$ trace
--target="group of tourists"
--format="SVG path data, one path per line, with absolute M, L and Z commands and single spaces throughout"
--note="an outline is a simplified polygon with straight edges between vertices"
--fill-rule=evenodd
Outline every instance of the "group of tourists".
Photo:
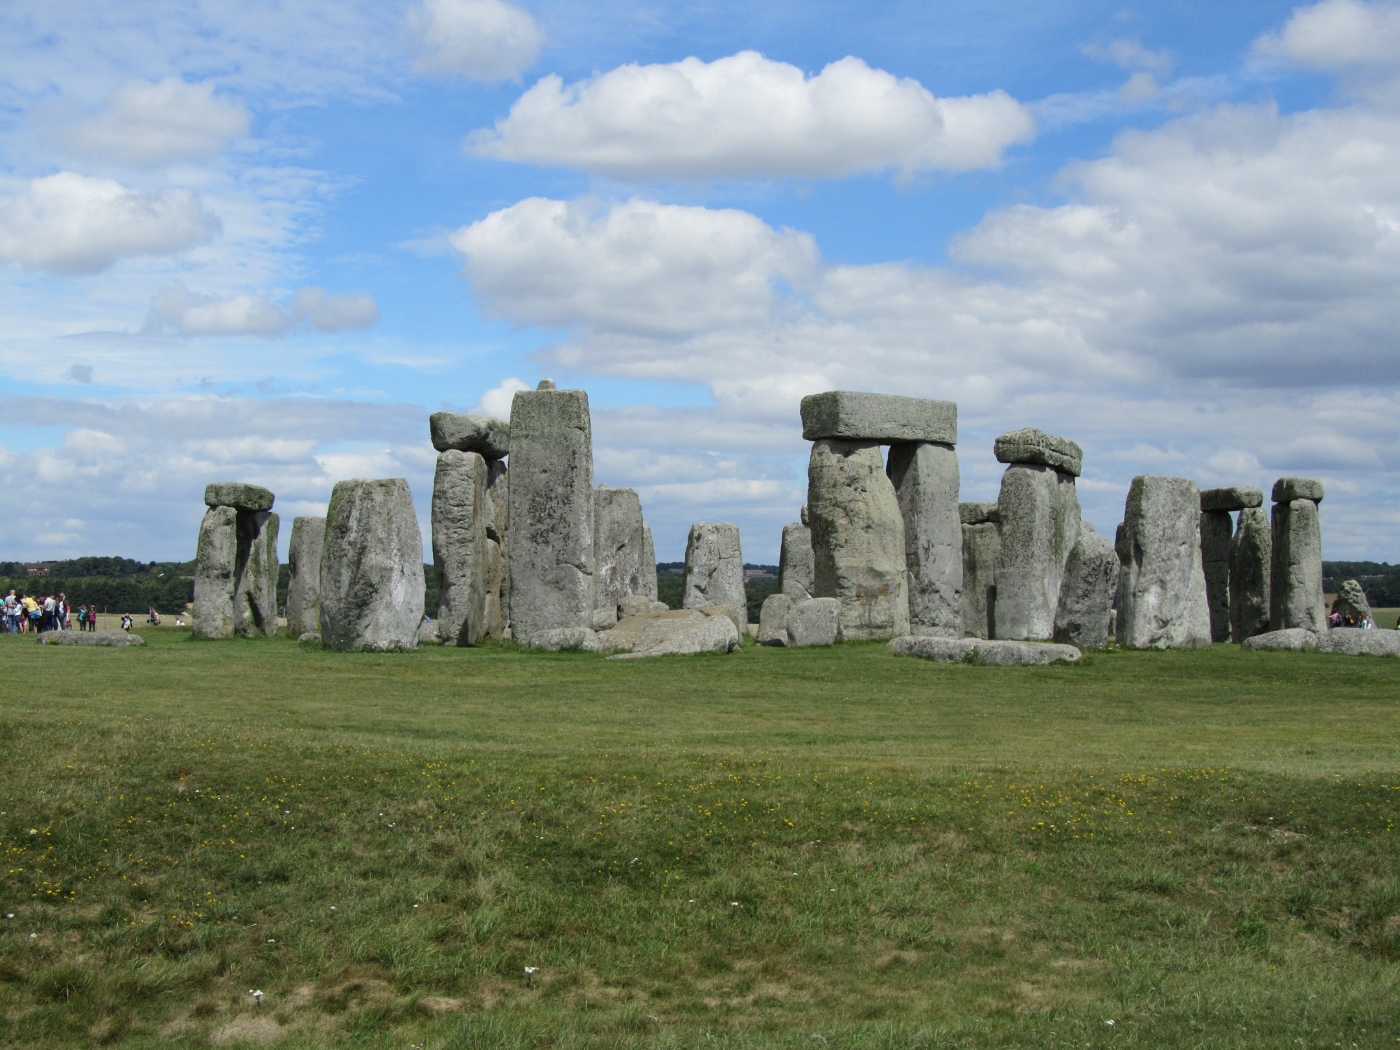
M 72 630 L 75 618 L 80 631 L 96 631 L 98 614 L 95 605 L 78 606 L 75 610 L 68 603 L 64 594 L 39 597 L 19 594 L 12 588 L 3 600 L 3 629 L 5 633 L 39 633 L 55 630 Z

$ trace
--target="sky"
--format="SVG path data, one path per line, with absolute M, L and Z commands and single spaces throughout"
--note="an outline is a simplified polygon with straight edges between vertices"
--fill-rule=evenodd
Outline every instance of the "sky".
M 997 434 L 1033 425 L 1084 447 L 1083 517 L 1111 537 L 1135 474 L 1190 476 L 1202 487 L 1321 477 L 1324 556 L 1400 560 L 1400 2 L 1000 0 L 901 3 L 425 0 L 11 0 L 0 8 L 0 458 L 1 561 L 109 555 L 168 561 L 193 557 L 206 483 L 242 479 L 276 491 L 284 558 L 293 515 L 322 513 L 338 479 L 407 477 L 426 541 L 434 462 L 426 416 L 441 409 L 508 416 L 511 395 L 545 378 L 590 394 L 596 482 L 637 489 L 661 560 L 680 560 L 692 521 L 738 522 L 748 562 L 776 563 L 782 524 L 797 520 L 807 481 L 799 399 L 826 389 L 856 389 L 957 401 L 962 500 L 995 500 L 1002 468 L 991 453 Z

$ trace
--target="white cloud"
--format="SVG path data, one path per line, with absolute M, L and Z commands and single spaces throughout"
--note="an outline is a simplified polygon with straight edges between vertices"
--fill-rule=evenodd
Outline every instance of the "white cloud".
M 810 78 L 797 67 L 748 51 L 707 63 L 692 57 L 670 65 L 626 65 L 566 87 L 558 75 L 545 76 L 516 101 L 507 117 L 467 138 L 468 148 L 480 156 L 542 164 L 571 166 L 628 178 L 779 177 L 827 177 L 893 169 L 906 173 L 998 168 L 1005 148 L 1034 137 L 1034 124 L 1026 108 L 1002 91 L 940 100 L 912 78 L 899 79 L 854 57 L 841 58 Z
M 307 319 L 312 326 L 323 332 L 336 332 L 350 330 L 367 330 L 379 322 L 380 314 L 373 296 L 366 294 L 349 295 L 325 292 L 322 288 L 308 286 L 301 289 L 293 297 L 290 308 L 293 316 Z
M 1169 75 L 1175 64 L 1175 58 L 1169 50 L 1163 49 L 1154 51 L 1143 47 L 1138 40 L 1127 38 L 1118 38 L 1105 45 L 1087 44 L 1080 47 L 1083 53 L 1095 59 L 1112 62 L 1123 69 L 1144 71 L 1156 75 Z
M 107 100 L 108 111 L 90 120 L 59 132 L 57 138 L 71 152 L 83 158 L 140 166 L 158 166 L 175 160 L 205 160 L 218 155 L 230 142 L 248 133 L 249 113 L 240 103 L 213 96 L 213 83 L 190 84 L 173 77 L 155 83 L 136 81 L 112 91 Z
M 66 274 L 97 272 L 129 256 L 173 254 L 206 242 L 220 229 L 219 219 L 204 209 L 198 195 L 182 188 L 152 195 L 131 190 L 112 180 L 86 177 L 70 171 L 32 180 L 23 194 L 0 206 L 0 258 L 34 269 Z
M 496 387 L 485 392 L 478 403 L 470 410 L 474 414 L 479 414 L 509 422 L 514 393 L 531 389 L 528 384 L 516 377 L 504 378 Z
M 150 333 L 172 331 L 183 336 L 282 335 L 303 319 L 322 332 L 368 329 L 379 321 L 379 312 L 372 296 L 328 293 L 317 287 L 304 287 L 293 296 L 287 311 L 276 305 L 265 295 L 244 293 L 228 297 L 196 295 L 178 281 L 153 296 L 145 330 Z
M 421 72 L 458 74 L 472 80 L 495 81 L 515 78 L 534 65 L 544 39 L 543 33 L 528 12 L 499 0 L 425 0 L 408 12 L 407 19 L 410 34 L 419 52 L 416 68 Z
M 1307 68 L 1336 70 L 1351 67 L 1400 66 L 1400 4 L 1392 2 L 1365 2 L 1361 0 L 1324 0 L 1320 4 L 1297 8 L 1281 31 L 1263 36 L 1255 44 L 1256 52 L 1265 56 L 1278 57 Z

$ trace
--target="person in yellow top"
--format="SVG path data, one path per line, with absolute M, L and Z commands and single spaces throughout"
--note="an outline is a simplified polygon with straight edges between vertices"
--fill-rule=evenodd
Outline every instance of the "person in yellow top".
M 26 595 L 22 601 L 24 608 L 24 615 L 21 621 L 21 630 L 26 632 L 31 629 L 37 629 L 38 620 L 41 615 L 40 606 L 32 596 Z

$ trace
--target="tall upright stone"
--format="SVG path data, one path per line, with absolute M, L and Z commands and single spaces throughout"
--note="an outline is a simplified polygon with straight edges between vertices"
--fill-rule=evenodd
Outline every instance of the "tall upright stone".
M 208 639 L 232 638 L 234 626 L 234 586 L 238 560 L 238 545 L 237 510 L 228 506 L 211 506 L 206 512 L 200 526 L 195 566 L 192 630 L 194 637 Z
M 643 550 L 642 589 L 637 593 L 653 602 L 658 601 L 659 590 L 656 567 L 655 550 L 650 526 L 643 522 Z
M 449 448 L 437 457 L 431 512 L 433 560 L 438 589 L 437 627 L 439 637 L 445 645 L 474 645 L 485 631 L 488 566 L 487 525 L 495 518 L 488 493 L 489 469 L 482 455 Z
M 1118 536 L 1118 557 L 1122 565 L 1117 602 L 1117 635 L 1119 644 L 1131 648 L 1210 647 L 1211 630 L 1200 544 L 1200 496 L 1195 482 L 1184 478 L 1145 475 L 1134 478 L 1125 505 L 1124 521 Z
M 729 523 L 700 523 L 693 524 L 688 536 L 682 590 L 682 609 L 691 609 L 713 604 L 733 605 L 740 611 L 747 609 L 739 526 Z
M 1228 641 L 1230 635 L 1229 557 L 1234 525 L 1229 511 L 1203 510 L 1199 518 L 1200 539 L 1212 641 L 1218 642 Z
M 655 580 L 654 556 L 648 565 L 646 534 L 639 497 L 632 488 L 617 488 L 601 485 L 593 491 L 594 535 L 594 610 L 612 613 L 615 619 L 617 607 L 623 598 L 645 593 L 648 570 L 653 584 Z
M 1272 630 L 1301 628 L 1320 633 L 1328 629 L 1323 587 L 1320 522 L 1317 505 L 1323 497 L 1322 483 L 1314 479 L 1282 478 L 1275 485 L 1273 491 L 1270 625 Z
M 962 528 L 958 500 L 960 476 L 956 453 L 952 445 L 931 443 L 904 443 L 891 446 L 886 470 L 895 489 L 904 524 L 910 629 L 914 635 L 958 637 L 962 634 L 961 602 L 963 589 Z
M 808 505 L 814 557 L 814 597 L 836 598 L 840 603 L 839 638 L 853 640 L 899 637 L 910 633 L 903 515 L 893 485 L 886 474 L 878 440 L 816 439 L 809 462 Z M 804 423 L 808 399 L 804 399 Z
M 556 628 L 591 626 L 593 606 L 593 502 L 591 421 L 586 391 L 554 389 L 552 381 L 544 380 L 539 389 L 514 394 L 510 425 L 509 533 L 506 546 L 510 580 L 510 611 L 513 638 L 527 643 L 535 633 Z
M 968 502 L 959 505 L 962 535 L 963 587 L 961 599 L 962 636 L 986 639 L 995 639 L 996 563 L 1000 548 L 1000 517 L 997 503 Z
M 811 530 L 804 522 L 784 525 L 782 532 L 779 566 L 779 591 L 797 601 L 803 601 L 811 597 L 814 586 L 814 559 Z
M 1268 513 L 1259 506 L 1241 508 L 1230 548 L 1229 577 L 1231 629 L 1231 640 L 1237 644 L 1270 630 L 1272 532 Z
M 279 515 L 270 511 L 239 511 L 237 515 L 238 554 L 234 585 L 234 634 L 243 637 L 272 637 L 278 630 L 277 605 Z
M 1080 514 L 1074 475 L 1042 463 L 1012 462 L 1004 472 L 998 503 L 1000 522 L 1000 548 L 996 565 L 995 638 L 1014 640 L 1047 640 L 1052 638 L 1065 566 L 1077 539 Z
M 242 482 L 226 482 L 207 485 L 203 498 L 209 509 L 202 523 L 196 561 L 193 627 L 194 636 L 203 638 L 258 637 L 274 635 L 277 629 L 276 591 L 278 574 L 277 549 L 278 516 L 270 512 L 276 497 L 267 488 Z
M 327 512 L 320 573 L 322 644 L 329 649 L 379 651 L 416 648 L 424 610 L 423 546 L 409 488 L 405 478 L 355 479 L 336 483 Z
M 498 460 L 488 460 L 487 501 L 484 508 L 491 513 L 486 525 L 484 570 L 486 582 L 481 636 L 500 639 L 509 620 L 509 580 L 506 547 L 508 531 L 508 471 L 505 463 Z
M 1088 522 L 1080 521 L 1077 539 L 1066 564 L 1055 621 L 1054 642 L 1090 649 L 1104 648 L 1108 640 L 1110 619 L 1120 576 L 1120 563 L 1113 543 L 1096 532 Z
M 299 516 L 293 519 L 289 548 L 289 581 L 286 608 L 287 630 L 291 638 L 296 639 L 307 633 L 320 634 L 320 563 L 325 530 L 325 517 Z

